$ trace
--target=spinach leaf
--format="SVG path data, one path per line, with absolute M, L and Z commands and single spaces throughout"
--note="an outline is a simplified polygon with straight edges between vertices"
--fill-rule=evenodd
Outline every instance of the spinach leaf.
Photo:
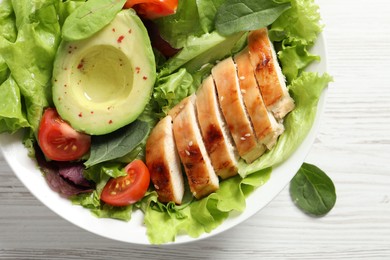
M 93 136 L 91 143 L 91 150 L 89 159 L 84 163 L 86 167 L 89 167 L 97 164 L 103 162 L 120 158 L 128 154 L 142 142 L 149 133 L 150 129 L 148 123 L 138 120 L 116 131 L 106 135 Z
M 331 179 L 320 169 L 316 166 L 304 162 L 301 167 L 290 183 L 290 194 L 295 204 L 306 213 L 318 216 L 324 215 L 330 211 L 334 207 L 336 200 L 336 196 L 335 187 Z
M 91 36 L 100 30 L 114 19 L 116 15 L 123 7 L 126 0 L 89 0 L 84 4 L 79 7 L 72 13 L 68 17 L 65 21 L 63 26 L 62 33 L 62 38 L 67 41 L 73 41 L 85 39 Z
M 244 31 L 253 30 L 265 27 L 273 23 L 283 12 L 291 7 L 290 3 L 285 1 L 279 2 L 268 0 L 226 0 L 224 4 L 221 5 L 217 12 L 215 19 L 215 25 L 217 32 L 223 35 L 229 35 L 237 32 Z

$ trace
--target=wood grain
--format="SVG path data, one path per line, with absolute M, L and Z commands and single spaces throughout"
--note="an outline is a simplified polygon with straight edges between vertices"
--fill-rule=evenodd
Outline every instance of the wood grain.
M 0 259 L 119 259 L 123 258 L 166 259 L 333 259 L 390 259 L 390 72 L 390 0 L 343 0 L 318 0 L 324 22 L 328 53 L 329 73 L 334 76 L 334 81 L 329 87 L 326 106 L 318 135 L 306 161 L 318 165 L 335 181 L 338 198 L 335 208 L 325 217 L 315 218 L 304 215 L 292 204 L 287 187 L 265 208 L 247 221 L 228 231 L 205 240 L 176 246 L 135 246 L 102 238 L 74 226 L 54 214 L 33 197 L 15 176 L 0 155 Z

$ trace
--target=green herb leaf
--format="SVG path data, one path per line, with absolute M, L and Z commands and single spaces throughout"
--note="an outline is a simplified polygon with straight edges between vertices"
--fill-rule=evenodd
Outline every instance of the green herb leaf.
M 290 194 L 295 204 L 306 213 L 318 216 L 325 215 L 334 207 L 336 200 L 336 196 L 335 187 L 332 181 L 322 170 L 315 166 L 304 162 L 303 164 L 293 179 L 290 184 Z
M 148 123 L 138 120 L 129 125 L 122 128 L 112 133 L 106 135 L 94 136 L 92 137 L 90 157 L 84 164 L 87 167 L 103 162 L 120 158 L 128 154 L 142 142 L 149 133 L 150 129 Z
M 67 41 L 73 41 L 85 39 L 91 36 L 100 30 L 112 21 L 116 15 L 122 8 L 127 0 L 89 0 L 84 4 L 79 7 L 65 20 L 62 31 L 62 38 Z
M 287 2 L 277 2 L 269 0 L 227 0 L 218 10 L 215 19 L 215 27 L 219 34 L 228 35 L 238 32 L 243 31 L 253 30 L 265 27 L 273 23 L 283 12 L 291 7 L 291 4 Z

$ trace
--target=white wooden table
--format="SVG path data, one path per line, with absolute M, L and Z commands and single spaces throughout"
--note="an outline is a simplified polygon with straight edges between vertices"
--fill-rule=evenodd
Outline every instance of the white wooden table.
M 351 258 L 356 259 L 390 259 L 390 14 L 390 0 L 317 0 L 320 5 L 325 28 L 328 52 L 329 71 L 336 81 L 330 85 L 326 107 L 317 139 L 306 161 L 318 165 L 335 181 L 338 198 L 335 208 L 324 218 L 311 218 L 300 212 L 292 203 L 287 187 L 266 207 L 249 220 L 226 232 L 203 241 L 176 246 L 138 246 L 112 241 L 89 233 L 67 222 L 45 207 L 26 190 L 0 155 L 0 259 L 113 259 L 118 258 L 135 259 L 140 257 L 144 259 L 236 259 L 240 258 L 319 259 Z

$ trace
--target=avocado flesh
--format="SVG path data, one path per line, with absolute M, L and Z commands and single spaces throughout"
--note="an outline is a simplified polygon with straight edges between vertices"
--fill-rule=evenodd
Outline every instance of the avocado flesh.
M 112 132 L 134 121 L 142 112 L 150 99 L 156 76 L 156 67 L 153 52 L 147 32 L 142 22 L 132 9 L 120 11 L 111 23 L 92 37 L 84 40 L 73 42 L 62 42 L 57 53 L 53 73 L 53 100 L 58 112 L 63 119 L 69 122 L 74 129 L 92 135 L 100 135 Z

